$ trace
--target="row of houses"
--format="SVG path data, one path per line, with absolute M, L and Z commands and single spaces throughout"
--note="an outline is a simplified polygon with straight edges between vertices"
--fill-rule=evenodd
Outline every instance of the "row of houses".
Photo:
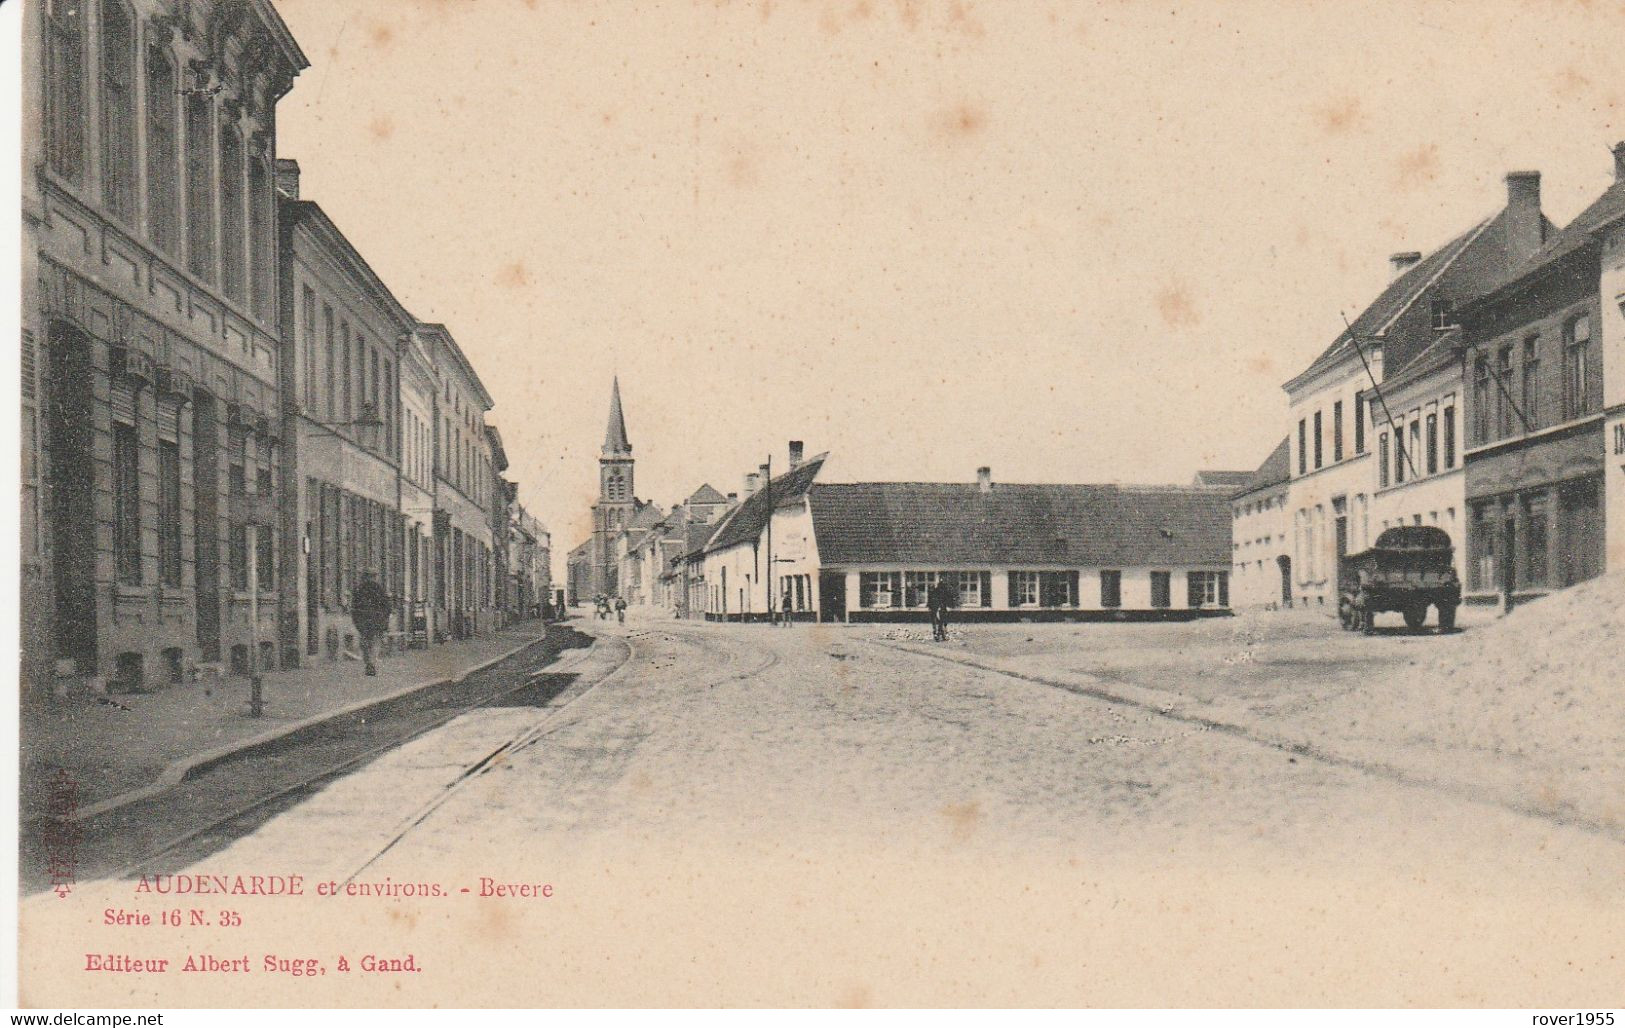
M 803 443 L 791 440 L 779 474 L 766 462 L 744 476 L 743 492 L 723 494 L 707 483 L 666 511 L 631 492 L 633 462 L 616 383 L 601 464 L 599 503 L 594 506 L 595 534 L 571 552 L 569 581 L 571 603 L 608 595 L 665 615 L 723 621 L 755 621 L 781 616 L 787 603 L 792 619 L 829 622 L 924 621 L 930 587 L 946 581 L 957 595 L 956 619 L 970 620 L 1174 619 L 1225 613 L 1230 607 L 1230 497 L 1246 473 L 1206 473 L 1187 486 L 996 484 L 988 467 L 964 483 L 824 481 L 829 454 L 806 457 Z
M 422 645 L 491 631 L 522 610 L 521 599 L 543 589 L 547 533 L 518 507 L 489 393 L 448 327 L 415 319 L 320 205 L 300 195 L 298 163 L 277 157 L 275 109 L 309 61 L 267 0 L 51 0 L 26 6 L 22 338 L 22 658 L 25 692 L 57 696 L 75 687 L 141 689 L 183 678 L 190 664 L 218 662 L 239 671 L 285 668 L 342 655 L 352 637 L 349 597 L 363 573 L 374 572 L 396 601 L 391 628 L 401 642 Z
M 1286 435 L 1232 499 L 1232 567 L 1237 605 L 1335 606 L 1337 558 L 1369 547 L 1384 528 L 1409 524 L 1434 524 L 1451 534 L 1468 603 L 1545 593 L 1625 565 L 1625 147 L 1614 146 L 1614 182 L 1569 225 L 1557 227 L 1542 212 L 1538 171 L 1508 173 L 1505 207 L 1432 252 L 1393 254 L 1391 283 L 1307 368 L 1286 383 Z

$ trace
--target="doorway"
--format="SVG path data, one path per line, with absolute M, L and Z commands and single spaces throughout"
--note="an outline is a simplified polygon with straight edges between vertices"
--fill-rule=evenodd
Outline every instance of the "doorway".
M 846 620 L 846 575 L 840 572 L 820 572 L 818 586 L 820 609 L 820 620 L 824 622 L 840 622 Z
M 1291 558 L 1287 555 L 1279 555 L 1277 559 L 1280 575 L 1280 601 L 1283 607 L 1292 607 L 1292 587 Z

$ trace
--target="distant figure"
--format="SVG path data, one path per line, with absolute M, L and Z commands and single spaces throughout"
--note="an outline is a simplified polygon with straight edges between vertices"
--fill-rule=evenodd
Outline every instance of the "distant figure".
M 928 590 L 927 601 L 931 616 L 934 642 L 947 640 L 948 611 L 955 599 L 954 592 L 944 580 L 938 580 Z
M 606 619 L 609 615 L 610 611 L 609 602 L 607 596 L 601 594 L 595 597 L 595 609 L 596 617 L 601 620 Z
M 792 593 L 788 587 L 783 592 L 781 599 L 781 608 L 782 622 L 784 626 L 789 627 L 792 625 Z
M 363 573 L 362 582 L 353 589 L 351 600 L 351 613 L 353 622 L 360 636 L 366 676 L 377 675 L 376 662 L 377 639 L 387 631 L 388 622 L 392 601 L 371 571 Z
M 615 603 L 615 609 L 618 621 L 621 623 L 625 623 L 625 613 L 627 608 L 627 604 L 624 597 L 617 597 Z

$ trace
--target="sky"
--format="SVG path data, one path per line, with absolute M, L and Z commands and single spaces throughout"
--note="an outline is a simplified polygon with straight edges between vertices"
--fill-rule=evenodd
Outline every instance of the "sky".
M 1546 215 L 1562 225 L 1612 181 L 1611 144 L 1625 138 L 1625 67 L 1618 59 L 1625 5 L 1617 2 L 1058 4 L 882 0 L 650 3 L 531 0 L 275 0 L 311 63 L 279 107 L 279 155 L 301 162 L 303 197 L 318 201 L 412 312 L 449 326 L 488 388 L 522 502 L 551 528 L 555 563 L 588 534 L 612 376 L 619 375 L 640 496 L 669 507 L 706 482 L 727 493 L 770 454 L 780 467 L 789 439 L 830 455 L 825 479 L 968 481 L 986 464 L 997 481 L 1186 482 L 1199 468 L 1253 469 L 1287 432 L 1285 381 L 1300 371 L 1387 282 L 1391 252 L 1434 249 L 1503 206 L 1506 171 L 1540 169 Z

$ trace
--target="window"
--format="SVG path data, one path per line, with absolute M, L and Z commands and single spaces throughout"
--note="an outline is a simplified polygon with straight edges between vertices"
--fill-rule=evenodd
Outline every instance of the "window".
M 241 302 L 245 299 L 245 242 L 244 223 L 245 209 L 244 160 L 241 140 L 235 127 L 227 127 L 220 135 L 221 273 L 221 288 L 228 298 Z
M 161 585 L 178 589 L 182 583 L 181 467 L 178 442 L 164 440 L 159 443 L 158 489 L 159 575 Z
M 1403 426 L 1396 426 L 1394 432 L 1394 481 L 1396 485 L 1404 482 L 1406 473 L 1407 453 L 1405 446 L 1405 436 Z
M 1313 416 L 1314 467 L 1318 469 L 1322 467 L 1322 415 L 1321 411 L 1316 411 Z
M 338 419 L 337 403 L 339 396 L 337 379 L 338 369 L 338 357 L 335 330 L 335 316 L 332 306 L 323 304 L 323 332 L 325 340 L 326 363 L 325 386 L 325 407 L 328 420 L 333 421 Z
M 1039 601 L 1039 576 L 1037 572 L 1021 571 L 1012 571 L 1009 575 L 1010 606 L 1037 606 Z
M 1521 542 L 1524 553 L 1518 576 L 1519 584 L 1531 587 L 1544 587 L 1548 585 L 1548 544 L 1546 502 L 1545 494 L 1532 494 L 1524 497 L 1522 503 L 1524 524 Z
M 133 18 L 120 0 L 102 0 L 101 10 L 101 173 L 103 201 L 113 215 L 128 224 L 133 224 L 137 214 L 137 187 L 134 67 L 135 55 Z
M 1472 434 L 1473 442 L 1481 445 L 1489 441 L 1489 375 L 1488 360 L 1486 356 L 1480 354 L 1475 361 L 1474 370 L 1473 415 Z
M 991 572 L 963 571 L 957 574 L 958 605 L 962 607 L 986 607 L 991 605 Z
M 351 370 L 352 357 L 350 328 L 347 321 L 340 320 L 340 335 L 342 355 L 342 404 L 339 418 L 344 421 L 354 420 L 354 412 Z
M 147 49 L 146 67 L 148 220 L 151 237 L 158 248 L 173 256 L 180 254 L 179 223 L 179 165 L 176 81 L 172 62 L 161 47 L 152 46 Z
M 1165 571 L 1151 571 L 1150 576 L 1151 604 L 1152 608 L 1166 608 L 1171 607 L 1171 572 Z
M 1343 457 L 1344 446 L 1343 427 L 1343 404 L 1341 400 L 1334 403 L 1332 419 L 1333 423 L 1333 462 L 1341 461 Z
M 1435 297 L 1430 304 L 1432 326 L 1435 331 L 1442 331 L 1455 326 L 1455 318 L 1451 301 L 1444 298 Z
M 1437 472 L 1439 467 L 1438 438 L 1438 415 L 1430 412 L 1427 416 L 1427 448 L 1426 465 L 1428 474 L 1433 474 Z
M 262 524 L 257 526 L 255 536 L 257 586 L 260 591 L 270 591 L 276 589 L 276 570 L 274 554 L 274 532 L 271 526 Z
M 1302 475 L 1307 473 L 1307 422 L 1301 418 L 1298 425 L 1298 473 Z
M 1116 608 L 1121 606 L 1121 572 L 1117 570 L 1101 570 L 1099 574 L 1100 584 L 1100 605 L 1105 608 Z
M 207 97 L 193 96 L 188 98 L 186 108 L 186 186 L 188 267 L 192 273 L 207 282 L 215 281 L 213 157 L 212 109 Z
M 900 572 L 865 572 L 860 574 L 860 600 L 862 608 L 881 609 L 894 607 L 894 597 L 898 596 L 901 590 Z
M 248 545 L 247 540 L 248 529 L 246 524 L 241 522 L 233 522 L 230 527 L 228 547 L 228 559 L 233 590 L 241 592 L 249 590 L 249 580 L 247 562 Z
M 1568 417 L 1573 418 L 1588 413 L 1591 408 L 1589 369 L 1590 320 L 1588 315 L 1582 315 L 1571 320 L 1565 327 L 1565 384 L 1565 392 Z
M 230 494 L 235 497 L 246 495 L 246 435 L 240 427 L 234 426 L 228 429 L 228 486 Z
M 1447 469 L 1454 468 L 1456 461 L 1456 429 L 1455 410 L 1454 405 L 1444 407 L 1443 446 L 1443 466 Z
M 250 265 L 253 287 L 253 310 L 262 322 L 271 322 L 275 316 L 275 306 L 277 244 L 272 235 L 274 197 L 271 183 L 272 177 L 266 159 L 257 157 L 249 161 L 249 233 Z
M 1362 392 L 1355 396 L 1354 419 L 1354 449 L 1356 454 L 1363 454 L 1365 450 L 1365 433 L 1366 405 Z
M 937 579 L 937 573 L 910 571 L 903 574 L 903 601 L 901 606 L 916 608 L 926 608 L 930 588 L 934 585 Z
M 125 585 L 140 585 L 142 580 L 141 553 L 140 472 L 136 428 L 126 424 L 114 424 L 114 538 L 115 564 L 118 582 Z
M 1513 413 L 1511 400 L 1512 384 L 1512 347 L 1509 345 L 1500 347 L 1497 366 L 1497 408 L 1498 412 L 1497 425 L 1498 437 L 1505 438 L 1513 434 Z
M 1188 573 L 1188 604 L 1190 608 L 1213 607 L 1228 607 L 1228 572 L 1218 571 L 1194 571 Z
M 83 175 L 85 140 L 85 117 L 84 49 L 85 29 L 84 0 L 48 0 L 45 11 L 46 34 L 45 128 L 47 159 L 52 171 L 68 180 L 79 181 Z
M 1522 353 L 1523 369 L 1521 400 L 1523 418 L 1529 431 L 1539 428 L 1538 393 L 1538 373 L 1539 361 L 1537 336 L 1530 336 L 1524 340 Z
M 1422 423 L 1419 418 L 1411 421 L 1409 425 L 1409 441 L 1407 452 L 1410 461 L 1414 463 L 1420 456 L 1422 447 L 1421 438 Z
M 301 329 L 304 347 L 305 408 L 313 414 L 316 410 L 317 384 L 317 344 L 316 304 L 314 290 L 308 284 L 302 288 L 301 313 Z
M 1389 434 L 1384 432 L 1379 435 L 1378 461 L 1379 465 L 1379 487 L 1385 487 L 1389 485 L 1390 479 L 1389 450 Z

